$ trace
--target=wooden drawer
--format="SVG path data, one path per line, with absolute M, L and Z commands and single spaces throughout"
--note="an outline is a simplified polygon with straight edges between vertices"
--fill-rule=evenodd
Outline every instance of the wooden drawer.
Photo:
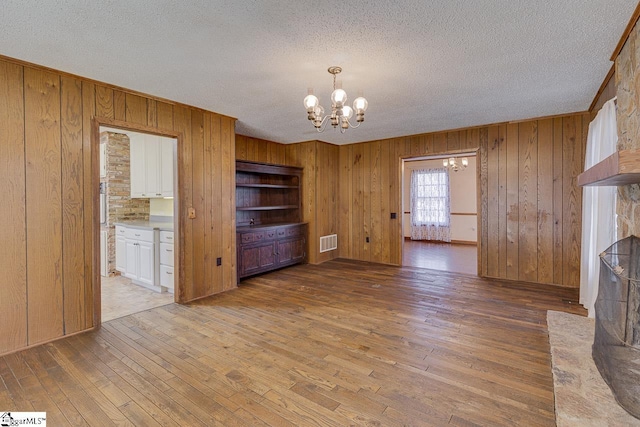
M 174 268 L 164 265 L 160 265 L 160 285 L 167 288 L 174 289 Z
M 270 229 L 265 230 L 265 239 L 270 240 L 275 239 L 277 235 L 277 230 L 274 228 Z
M 116 226 L 115 228 L 116 236 L 120 236 L 125 237 L 127 228 L 123 226 Z
M 126 227 L 125 238 L 130 239 L 148 242 L 154 243 L 154 231 L 146 229 L 130 228 Z
M 173 267 L 174 265 L 174 248 L 172 243 L 160 243 L 160 264 Z
M 243 233 L 241 235 L 241 242 L 244 243 L 250 243 L 263 241 L 266 233 L 263 231 L 259 231 L 261 232 L 257 232 Z
M 163 231 L 161 230 L 159 234 L 160 234 L 160 242 L 163 243 L 168 243 L 173 244 L 174 240 L 174 232 L 172 231 Z
M 304 226 L 295 226 L 293 227 L 284 227 L 278 228 L 277 233 L 277 234 L 279 238 L 286 237 L 293 237 L 303 235 Z

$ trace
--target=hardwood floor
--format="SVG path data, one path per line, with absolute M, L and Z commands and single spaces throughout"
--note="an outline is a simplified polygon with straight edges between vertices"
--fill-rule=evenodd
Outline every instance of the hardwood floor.
M 403 266 L 419 267 L 465 274 L 477 275 L 477 246 L 473 245 L 448 243 L 442 243 L 426 241 L 414 241 L 409 239 L 405 239 L 403 249 Z
M 99 331 L 83 334 L 0 358 L 0 410 L 46 411 L 50 425 L 331 426 L 554 425 L 553 391 L 545 314 L 547 309 L 584 313 L 579 307 L 565 301 L 576 297 L 575 290 L 491 281 L 438 271 L 337 260 L 318 265 L 296 266 L 244 281 L 239 289 L 183 306 L 172 304 L 106 322 Z
M 174 302 L 174 295 L 167 292 L 161 293 L 150 290 L 132 283 L 130 279 L 120 276 L 114 276 L 112 277 L 101 277 L 101 303 L 102 321 L 104 322 L 142 311 L 154 308 Z

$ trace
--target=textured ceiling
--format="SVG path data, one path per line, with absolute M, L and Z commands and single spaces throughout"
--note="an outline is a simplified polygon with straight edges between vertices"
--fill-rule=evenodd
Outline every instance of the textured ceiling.
M 288 143 L 314 139 L 340 144 L 586 110 L 611 66 L 610 57 L 635 8 L 637 0 L 468 0 L 348 1 L 152 0 L 2 0 L 0 7 L 0 54 L 185 103 L 238 118 L 237 133 Z M 364 125 L 343 135 L 331 129 L 319 135 L 307 120 L 302 101 L 310 86 L 327 109 L 332 81 L 326 70 L 331 65 L 342 66 L 341 82 L 351 101 L 361 93 L 370 101 Z

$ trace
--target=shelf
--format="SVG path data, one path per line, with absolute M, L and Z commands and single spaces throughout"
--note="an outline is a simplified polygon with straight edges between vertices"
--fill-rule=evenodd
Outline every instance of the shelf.
M 292 185 L 274 184 L 265 184 L 243 183 L 238 183 L 237 182 L 236 187 L 255 188 L 262 188 L 285 189 L 296 189 L 300 186 L 296 185 Z
M 237 207 L 236 210 L 239 211 L 261 211 L 276 210 L 280 210 L 297 209 L 299 205 L 278 205 L 276 206 L 264 206 L 242 207 Z
M 618 151 L 577 176 L 577 182 L 579 186 L 620 186 L 629 184 L 640 183 L 640 151 L 635 149 Z

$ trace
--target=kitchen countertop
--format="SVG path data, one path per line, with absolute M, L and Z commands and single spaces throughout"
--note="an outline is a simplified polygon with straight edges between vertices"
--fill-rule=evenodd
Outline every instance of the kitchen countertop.
M 152 220 L 148 221 L 138 220 L 131 221 L 125 221 L 115 222 L 115 226 L 123 226 L 132 228 L 147 229 L 157 229 L 161 231 L 174 231 L 174 225 L 173 221 L 156 221 Z

